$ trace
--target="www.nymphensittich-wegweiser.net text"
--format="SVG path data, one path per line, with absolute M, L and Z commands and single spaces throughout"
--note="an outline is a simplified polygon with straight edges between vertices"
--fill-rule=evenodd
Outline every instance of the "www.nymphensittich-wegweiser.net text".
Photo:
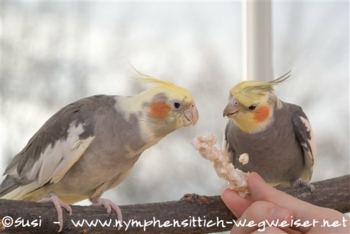
M 234 220 L 230 221 L 222 220 L 218 217 L 214 220 L 207 220 L 206 217 L 197 217 L 189 216 L 188 218 L 180 221 L 175 219 L 171 220 L 160 220 L 154 217 L 150 220 L 140 220 L 132 219 L 120 222 L 116 219 L 108 219 L 104 220 L 94 219 L 90 220 L 84 219 L 77 220 L 71 219 L 70 221 L 73 226 L 77 228 L 82 227 L 99 228 L 97 227 L 106 228 L 117 228 L 121 227 L 121 229 L 126 231 L 133 228 L 142 228 L 145 232 L 149 227 L 156 228 L 189 228 L 193 227 L 206 228 L 215 227 L 224 228 L 234 226 L 232 225 L 243 227 L 254 227 L 259 231 L 263 231 L 268 227 L 313 227 L 320 226 L 326 228 L 348 227 L 348 220 L 344 216 L 342 220 L 334 220 L 330 221 L 325 219 L 323 220 L 315 220 L 317 219 L 307 220 L 293 219 L 293 217 L 288 221 L 272 220 L 274 221 L 265 220 L 260 222 L 256 222 L 252 220 Z M 20 217 L 14 218 L 10 216 L 5 216 L 1 219 L 1 223 L 4 228 L 15 227 L 41 227 L 42 223 L 41 215 L 31 220 Z M 59 224 L 56 220 L 53 224 Z

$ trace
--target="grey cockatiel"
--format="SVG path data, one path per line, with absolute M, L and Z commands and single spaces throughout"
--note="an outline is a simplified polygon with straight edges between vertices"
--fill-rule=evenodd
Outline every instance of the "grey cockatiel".
M 100 95 L 82 99 L 64 107 L 48 120 L 29 141 L 22 151 L 14 157 L 4 173 L 6 177 L 0 186 L 0 198 L 7 199 L 38 201 L 49 201 L 54 203 L 58 213 L 58 220 L 62 231 L 62 206 L 71 213 L 71 207 L 67 205 L 89 198 L 95 205 L 104 205 L 110 214 L 111 208 L 117 212 L 119 221 L 121 218 L 121 213 L 119 207 L 109 200 L 100 198 L 105 191 L 116 186 L 124 180 L 143 151 L 152 146 L 168 134 L 179 128 L 196 124 L 198 118 L 198 114 L 193 97 L 189 91 L 173 84 L 149 77 L 142 80 L 155 84 L 156 86 L 137 95 L 128 97 Z
M 309 121 L 302 109 L 296 105 L 283 102 L 278 98 L 274 92 L 272 87 L 280 83 L 290 77 L 287 75 L 270 82 L 246 81 L 240 83 L 233 87 L 230 92 L 229 102 L 224 110 L 223 114 L 229 118 L 225 131 L 223 149 L 233 162 L 234 166 L 246 172 L 257 172 L 269 183 L 275 186 L 304 185 L 314 191 L 314 187 L 309 182 L 312 176 L 314 161 L 316 154 L 316 149 L 312 130 Z M 239 156 L 245 153 L 249 154 L 249 162 L 244 165 L 239 162 Z

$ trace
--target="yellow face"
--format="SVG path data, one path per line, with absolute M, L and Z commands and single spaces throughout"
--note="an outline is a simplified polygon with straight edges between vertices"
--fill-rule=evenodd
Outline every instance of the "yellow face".
M 184 89 L 179 87 L 165 87 L 159 86 L 154 89 L 155 96 L 159 95 L 159 99 L 154 99 L 150 105 L 149 110 L 149 115 L 155 119 L 159 121 L 172 122 L 176 122 L 175 129 L 192 125 L 195 125 L 198 120 L 198 111 L 191 93 Z
M 240 83 L 232 88 L 230 92 L 229 102 L 226 107 L 224 111 L 224 116 L 231 118 L 234 122 L 242 131 L 251 133 L 258 132 L 264 129 L 271 120 L 273 116 L 272 102 L 274 94 L 273 94 L 271 86 L 266 86 L 266 83 L 253 81 L 246 81 Z
M 188 126 L 192 126 L 196 124 L 198 120 L 198 113 L 193 96 L 189 91 L 183 88 L 167 82 L 155 79 L 149 80 L 149 83 L 154 83 L 156 86 L 139 94 L 140 103 L 144 103 L 139 109 L 143 108 L 146 113 L 149 132 L 158 137 L 162 137 L 177 129 Z

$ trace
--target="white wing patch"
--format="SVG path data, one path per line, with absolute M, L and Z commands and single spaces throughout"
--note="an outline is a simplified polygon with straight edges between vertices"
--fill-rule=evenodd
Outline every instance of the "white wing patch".
M 55 142 L 54 146 L 50 145 L 41 154 L 38 161 L 34 165 L 32 169 L 27 173 L 27 179 L 36 179 L 38 187 L 42 186 L 49 181 L 53 183 L 57 183 L 66 173 L 71 167 L 81 156 L 94 138 L 95 137 L 90 137 L 81 141 L 78 136 L 84 131 L 82 123 L 75 127 L 75 121 L 70 124 L 68 131 L 68 135 L 66 140 L 59 140 Z
M 307 150 L 304 149 L 308 149 L 308 147 L 306 143 L 301 143 L 304 153 L 304 161 L 305 165 L 301 178 L 305 179 L 310 180 L 313 172 L 313 167 L 317 152 L 316 151 L 316 144 L 313 132 L 310 124 L 309 121 L 301 116 L 299 116 L 302 122 L 306 129 L 305 129 L 310 135 L 310 139 L 304 139 L 307 140 L 309 144 L 311 149 Z
M 310 139 L 308 139 L 308 141 L 310 145 L 312 152 L 313 161 L 316 157 L 317 153 L 316 144 L 313 132 L 309 121 L 306 119 L 300 116 L 299 116 L 301 120 L 305 126 L 308 133 L 309 131 L 310 135 Z

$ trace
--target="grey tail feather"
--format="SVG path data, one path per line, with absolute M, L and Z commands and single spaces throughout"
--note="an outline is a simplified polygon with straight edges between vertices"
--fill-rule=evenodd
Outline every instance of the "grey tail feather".
M 14 178 L 9 177 L 11 176 L 6 176 L 6 177 L 2 183 L 1 182 L 0 189 L 0 198 L 17 188 L 19 187 L 19 185 Z

